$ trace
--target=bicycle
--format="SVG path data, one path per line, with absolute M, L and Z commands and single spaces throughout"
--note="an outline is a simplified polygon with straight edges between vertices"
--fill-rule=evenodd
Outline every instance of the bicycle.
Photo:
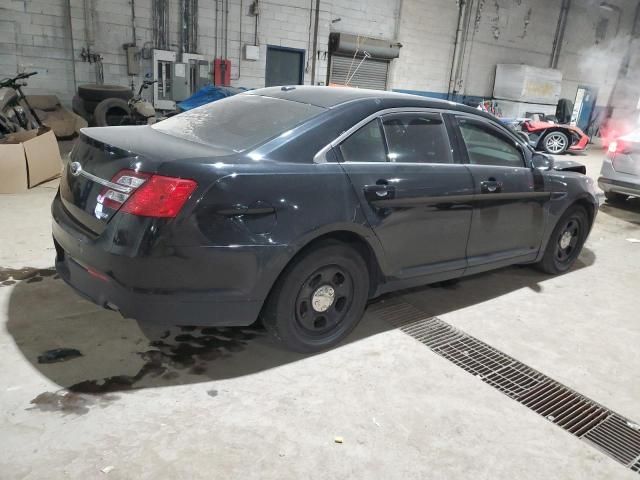
M 37 74 L 37 72 L 24 72 L 12 78 L 7 78 L 0 80 L 0 133 L 10 133 L 24 129 L 28 130 L 36 128 L 42 127 L 43 123 L 29 103 L 21 88 L 27 84 L 23 80 Z M 25 110 L 24 106 L 26 106 L 28 113 Z

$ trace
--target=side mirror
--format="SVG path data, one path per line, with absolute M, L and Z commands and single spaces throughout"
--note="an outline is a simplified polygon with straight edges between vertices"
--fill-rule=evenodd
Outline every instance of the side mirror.
M 552 170 L 554 167 L 554 160 L 551 156 L 541 153 L 534 153 L 532 160 L 532 167 L 539 170 L 546 171 Z

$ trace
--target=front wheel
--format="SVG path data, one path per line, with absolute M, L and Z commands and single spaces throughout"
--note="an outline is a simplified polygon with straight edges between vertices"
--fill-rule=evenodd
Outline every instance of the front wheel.
M 569 145 L 569 140 L 568 136 L 564 133 L 560 131 L 553 131 L 545 136 L 543 142 L 543 147 L 546 152 L 550 154 L 562 154 L 568 149 Z
M 587 213 L 583 207 L 579 206 L 575 206 L 569 208 L 557 223 L 549 239 L 543 258 L 536 266 L 541 270 L 550 274 L 559 274 L 568 271 L 574 263 L 581 251 L 587 236 L 589 229 L 589 219 Z
M 271 292 L 263 310 L 262 319 L 265 326 L 275 340 L 286 348 L 303 353 L 312 353 L 329 348 L 337 344 L 351 332 L 363 315 L 369 292 L 369 278 L 368 269 L 361 255 L 351 247 L 341 244 L 327 244 L 308 251 L 292 261 L 282 274 Z

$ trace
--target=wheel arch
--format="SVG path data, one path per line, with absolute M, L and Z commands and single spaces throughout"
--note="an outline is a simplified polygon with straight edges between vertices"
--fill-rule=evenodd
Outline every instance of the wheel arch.
M 567 150 L 571 144 L 572 140 L 572 136 L 570 130 L 564 127 L 560 126 L 553 126 L 543 130 L 540 134 L 536 146 L 536 150 L 544 148 L 544 141 L 547 136 L 551 133 L 558 131 L 566 135 L 569 143 Z
M 587 212 L 589 219 L 590 225 L 590 229 L 593 224 L 595 217 L 597 209 L 597 204 L 593 203 L 587 196 L 583 196 L 578 198 L 568 206 L 563 213 L 567 211 L 570 208 L 574 206 L 582 206 Z
M 384 281 L 384 276 L 380 256 L 382 252 L 376 251 L 376 247 L 371 244 L 370 237 L 365 236 L 364 232 L 359 232 L 349 228 L 336 228 L 328 231 L 318 232 L 314 235 L 310 235 L 298 243 L 295 249 L 284 264 L 280 267 L 278 272 L 270 283 L 268 290 L 262 301 L 261 313 L 271 293 L 291 264 L 307 252 L 321 245 L 334 243 L 341 244 L 347 244 L 356 250 L 363 258 L 367 266 L 369 273 L 369 296 L 374 294 L 379 284 Z
M 589 230 L 592 228 L 597 211 L 598 205 L 586 194 L 576 198 L 560 210 L 553 213 L 555 219 L 546 229 L 536 261 L 539 261 L 542 257 L 552 234 L 557 224 L 562 217 L 570 209 L 576 206 L 579 206 L 585 209 L 587 213 L 589 221 Z

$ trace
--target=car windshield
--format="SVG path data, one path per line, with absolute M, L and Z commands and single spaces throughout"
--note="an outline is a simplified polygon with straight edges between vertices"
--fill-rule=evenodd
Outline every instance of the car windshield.
M 251 94 L 239 94 L 196 108 L 154 124 L 152 128 L 166 134 L 233 152 L 241 152 L 258 145 L 297 126 L 325 110 L 321 107 L 302 103 Z

